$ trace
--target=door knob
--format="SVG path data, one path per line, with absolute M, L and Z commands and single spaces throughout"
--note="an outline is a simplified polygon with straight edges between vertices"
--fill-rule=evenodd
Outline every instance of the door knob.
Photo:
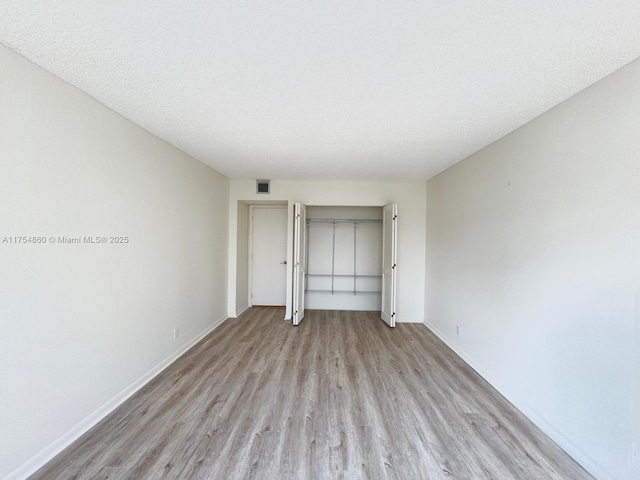
M 286 265 L 287 263 L 286 259 L 285 261 L 279 263 L 282 264 Z

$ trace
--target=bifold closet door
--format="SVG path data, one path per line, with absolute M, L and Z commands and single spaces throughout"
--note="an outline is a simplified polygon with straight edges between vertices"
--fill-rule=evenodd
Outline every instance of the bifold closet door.
M 293 301 L 292 305 L 293 317 L 293 325 L 298 325 L 304 317 L 305 310 L 305 289 L 306 267 L 306 229 L 306 208 L 304 204 L 298 203 L 294 203 L 294 252 L 293 259 L 294 263 L 293 267 Z
M 396 259 L 397 227 L 397 204 L 388 205 L 383 208 L 383 237 L 382 268 L 383 272 L 382 283 L 382 299 L 381 318 L 391 327 L 395 327 L 396 318 L 396 272 L 397 268 Z

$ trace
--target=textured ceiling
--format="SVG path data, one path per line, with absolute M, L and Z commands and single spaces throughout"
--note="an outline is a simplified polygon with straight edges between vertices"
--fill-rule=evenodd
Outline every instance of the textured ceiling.
M 640 55 L 640 2 L 636 0 L 541 0 L 537 1 L 387 0 L 322 1 L 266 0 L 252 2 L 240 0 L 0 0 L 0 40 L 32 61 L 89 94 L 117 112 L 231 178 L 425 180 L 522 125 Z

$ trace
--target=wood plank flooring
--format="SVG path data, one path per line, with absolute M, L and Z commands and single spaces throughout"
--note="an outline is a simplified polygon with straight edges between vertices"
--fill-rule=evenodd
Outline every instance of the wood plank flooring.
M 309 311 L 298 328 L 283 320 L 283 309 L 253 308 L 238 318 L 225 322 L 124 404 L 30 478 L 37 479 L 357 479 L 508 479 L 592 479 L 587 473 L 514 408 L 422 324 L 401 324 L 391 330 L 372 312 Z

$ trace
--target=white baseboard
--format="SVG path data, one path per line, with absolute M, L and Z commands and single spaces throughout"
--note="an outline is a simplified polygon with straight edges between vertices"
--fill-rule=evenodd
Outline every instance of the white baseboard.
M 512 404 L 516 408 L 530 420 L 566 452 L 570 456 L 597 479 L 602 480 L 615 480 L 613 476 L 600 465 L 589 455 L 577 446 L 568 438 L 558 430 L 544 418 L 520 399 L 511 394 L 507 394 L 505 390 L 499 383 L 494 381 L 489 373 L 482 368 L 478 363 L 457 346 L 445 335 L 432 325 L 425 321 L 426 326 L 473 369 Z
M 61 437 L 32 457 L 26 462 L 8 475 L 2 480 L 23 480 L 34 473 L 63 450 L 98 423 L 169 366 L 207 335 L 226 320 L 228 316 L 224 316 L 214 321 L 211 325 L 166 358 L 114 397 L 100 407 Z
M 246 311 L 251 307 L 248 305 L 246 305 L 240 308 L 236 311 L 236 318 L 243 314 Z

